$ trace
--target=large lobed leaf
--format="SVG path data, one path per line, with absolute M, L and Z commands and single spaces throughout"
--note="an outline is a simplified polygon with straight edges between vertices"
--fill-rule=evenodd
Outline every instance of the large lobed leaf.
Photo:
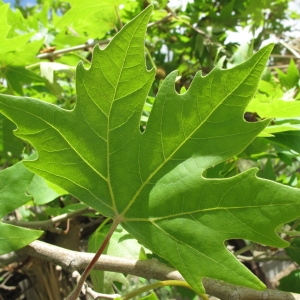
M 280 247 L 289 245 L 275 234 L 275 227 L 300 215 L 299 191 L 270 181 L 259 179 L 255 176 L 256 170 L 251 170 L 229 179 L 206 179 L 203 175 L 205 170 L 241 152 L 267 124 L 268 120 L 250 123 L 243 121 L 244 111 L 255 92 L 259 79 L 272 47 L 267 45 L 246 62 L 229 70 L 214 69 L 209 75 L 203 77 L 198 73 L 187 92 L 181 95 L 174 91 L 176 72 L 169 75 L 161 86 L 144 133 L 140 132 L 139 125 L 144 102 L 154 77 L 154 70 L 147 71 L 145 67 L 144 48 L 144 36 L 151 9 L 147 9 L 125 26 L 104 51 L 95 48 L 91 68 L 87 71 L 80 63 L 77 68 L 77 103 L 74 110 L 67 111 L 53 105 L 34 99 L 1 95 L 0 100 L 0 110 L 18 126 L 17 135 L 33 144 L 39 155 L 38 159 L 24 162 L 29 169 L 61 187 L 107 216 L 113 217 L 123 224 L 124 228 L 150 249 L 171 262 L 197 291 L 203 292 L 202 277 L 211 277 L 259 289 L 265 286 L 225 248 L 224 241 L 233 238 L 249 239 L 259 243 Z

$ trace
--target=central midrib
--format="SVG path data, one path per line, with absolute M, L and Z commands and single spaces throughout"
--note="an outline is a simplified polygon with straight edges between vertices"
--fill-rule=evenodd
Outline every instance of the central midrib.
M 255 67 L 259 64 L 263 57 L 263 54 L 258 61 L 252 67 L 249 72 L 235 89 L 232 90 L 230 94 L 226 95 L 219 103 L 210 114 L 208 114 L 206 118 L 192 131 L 191 132 L 183 142 L 179 144 L 169 156 L 169 157 L 162 162 L 149 176 L 143 183 L 140 187 L 135 194 L 132 199 L 125 208 L 119 215 L 124 216 L 144 188 L 149 182 L 167 162 L 169 162 L 171 159 L 176 153 L 185 143 L 205 122 L 218 108 L 228 97 L 229 96 L 233 94 L 236 89 L 240 87 L 240 86 L 249 76 L 249 75 Z M 122 218 L 125 219 L 124 217 Z
M 110 140 L 109 136 L 111 131 L 109 126 L 110 124 L 110 117 L 113 104 L 118 90 L 118 86 L 120 82 L 121 75 L 122 75 L 127 56 L 128 52 L 129 49 L 132 42 L 133 37 L 134 37 L 136 32 L 139 27 L 138 25 L 134 30 L 134 32 L 132 35 L 127 47 L 125 57 L 123 61 L 122 67 L 118 77 L 117 82 L 113 96 L 108 115 L 107 120 L 107 129 L 108 127 L 107 134 L 107 181 L 110 194 L 111 198 L 112 204 L 113 209 L 118 216 L 117 209 L 114 194 L 111 183 L 110 166 Z M 140 23 L 144 20 L 145 16 L 141 21 Z M 121 217 L 122 218 L 120 214 L 119 217 Z

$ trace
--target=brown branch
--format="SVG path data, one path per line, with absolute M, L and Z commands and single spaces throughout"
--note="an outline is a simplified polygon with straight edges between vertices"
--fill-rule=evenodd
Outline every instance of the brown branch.
M 165 280 L 184 280 L 179 272 L 155 260 L 136 260 L 102 255 L 100 259 L 95 265 L 94 270 L 103 270 L 134 275 L 150 279 Z M 76 252 L 52 245 L 39 241 L 35 241 L 22 249 L 18 250 L 19 255 L 26 255 L 38 258 L 60 266 L 70 272 L 77 270 L 83 270 L 90 262 L 95 257 L 93 253 Z M 276 290 L 267 289 L 262 291 L 256 290 L 227 283 L 219 280 L 208 278 L 204 278 L 203 283 L 207 293 L 223 300 L 269 300 L 300 300 L 300 294 L 289 293 Z
M 172 16 L 180 22 L 184 24 L 191 29 L 195 31 L 199 34 L 205 37 L 206 39 L 211 40 L 208 34 L 201 30 L 196 27 L 192 26 L 190 23 L 183 19 L 174 12 L 173 11 L 172 9 L 167 6 L 166 8 L 169 13 Z
M 55 226 L 55 224 L 65 221 L 66 221 L 77 216 L 79 216 L 85 213 L 91 212 L 95 212 L 95 210 L 91 208 L 87 207 L 85 207 L 80 209 L 66 213 L 53 217 L 47 220 L 39 221 L 21 221 L 17 220 L 1 221 L 4 223 L 22 227 L 34 229 L 49 230 Z
M 67 300 L 76 300 L 79 296 L 83 286 L 91 271 L 94 267 L 97 262 L 98 261 L 109 242 L 111 237 L 113 234 L 119 223 L 120 222 L 116 219 L 115 219 L 111 226 L 102 243 L 99 249 L 85 269 L 83 273 L 77 283 L 76 287 L 66 299 Z
M 110 39 L 104 39 L 106 40 L 96 41 L 92 43 L 88 43 L 71 47 L 51 52 L 43 53 L 37 55 L 36 57 L 40 59 L 52 58 L 61 54 L 63 54 L 75 51 L 82 50 L 86 49 L 90 47 L 93 47 L 98 44 L 99 45 L 103 47 L 105 47 L 110 41 Z

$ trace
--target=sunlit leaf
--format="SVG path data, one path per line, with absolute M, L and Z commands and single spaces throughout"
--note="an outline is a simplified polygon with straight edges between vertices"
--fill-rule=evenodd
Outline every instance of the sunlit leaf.
M 197 74 L 186 93 L 178 94 L 174 88 L 177 72 L 171 73 L 164 81 L 157 95 L 144 132 L 140 133 L 140 121 L 145 100 L 155 75 L 154 70 L 147 71 L 145 67 L 144 42 L 145 32 L 152 8 L 147 8 L 144 12 L 127 24 L 103 51 L 96 47 L 90 69 L 86 70 L 82 63 L 78 65 L 76 74 L 77 86 L 77 105 L 71 112 L 35 99 L 0 95 L 0 110 L 18 126 L 17 136 L 32 143 L 39 155 L 36 160 L 28 160 L 24 163 L 29 169 L 66 190 L 88 205 L 121 223 L 126 230 L 148 248 L 168 261 L 177 268 L 192 287 L 199 292 L 203 292 L 202 277 L 210 277 L 262 290 L 264 285 L 224 247 L 225 240 L 236 238 L 249 240 L 276 247 L 285 247 L 289 244 L 280 238 L 274 231 L 280 224 L 290 221 L 300 215 L 299 190 L 255 177 L 257 169 L 251 169 L 234 177 L 211 179 L 203 177 L 204 171 L 240 153 L 267 125 L 270 121 L 246 122 L 243 117 L 246 107 L 255 93 L 259 79 L 273 46 L 266 46 L 244 63 L 229 70 L 215 69 L 205 77 Z
M 256 97 L 250 102 L 248 108 L 247 106 L 247 111 L 254 112 L 255 112 L 262 118 L 286 118 L 299 117 L 300 113 L 300 101 L 286 101 L 278 99 L 274 99 L 271 101 L 262 102 L 259 97 Z
M 0 172 L 0 219 L 15 209 L 27 203 L 31 199 L 26 193 L 27 189 L 33 178 L 34 174 L 25 168 L 21 161 L 13 166 Z M 23 228 L 0 222 L 0 254 L 4 254 L 21 248 L 40 237 L 42 231 Z

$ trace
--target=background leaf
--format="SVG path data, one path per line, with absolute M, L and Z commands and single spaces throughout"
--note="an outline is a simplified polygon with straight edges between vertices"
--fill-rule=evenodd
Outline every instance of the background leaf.
M 281 279 L 279 284 L 278 289 L 285 291 L 291 292 L 298 293 L 300 292 L 300 271 L 298 270 L 294 270 L 287 276 Z
M 26 193 L 28 187 L 34 175 L 34 174 L 25 168 L 21 161 L 13 166 L 0 172 L 0 217 L 2 217 L 28 202 L 31 198 Z M 21 248 L 35 240 L 38 239 L 43 232 L 38 230 L 32 230 L 23 228 L 0 222 L 0 254 L 7 253 Z
M 15 129 L 15 125 L 8 119 L 2 115 L 0 115 L 0 152 L 2 157 L 9 157 L 14 156 L 19 157 L 21 154 L 24 147 L 24 143 L 13 134 L 13 130 Z
M 36 205 L 40 205 L 48 203 L 52 201 L 62 195 L 67 194 L 67 192 L 56 186 L 52 184 L 51 183 L 51 188 L 49 185 L 46 180 L 45 180 L 41 177 L 35 174 L 33 177 L 32 181 L 29 186 L 27 191 L 33 198 Z
M 288 148 L 300 153 L 300 142 L 299 144 L 300 132 L 298 131 L 287 131 L 283 133 L 276 133 L 274 137 L 270 139 L 272 142 L 280 144 L 288 147 Z
M 299 79 L 299 71 L 296 64 L 295 64 L 294 60 L 291 59 L 290 63 L 288 67 L 287 72 L 286 74 L 279 69 L 276 69 L 281 84 L 288 89 L 290 89 L 298 85 Z
M 101 38 L 110 30 L 116 26 L 117 20 L 117 16 L 116 11 L 119 5 L 125 1 L 118 0 L 110 1 L 104 0 L 96 2 L 95 1 L 86 3 L 79 0 L 71 0 L 67 1 L 71 4 L 71 9 L 55 24 L 64 31 L 66 29 L 72 28 L 77 34 L 84 35 L 88 34 L 93 36 L 96 38 Z
M 298 264 L 300 263 L 300 239 L 298 238 L 294 238 L 296 239 L 293 239 L 290 245 L 290 246 L 285 249 L 286 253 Z
M 271 101 L 263 102 L 257 97 L 252 100 L 247 108 L 247 111 L 255 112 L 262 118 L 285 118 L 298 117 L 300 114 L 300 101 L 286 101 L 278 99 L 274 99 Z

